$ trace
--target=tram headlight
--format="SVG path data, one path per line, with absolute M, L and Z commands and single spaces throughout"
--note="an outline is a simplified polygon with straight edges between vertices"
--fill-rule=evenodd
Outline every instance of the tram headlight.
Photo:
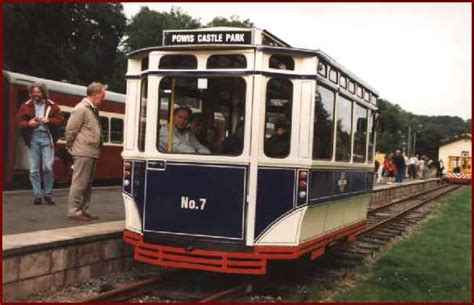
M 123 181 L 123 186 L 126 187 L 128 187 L 130 184 L 130 180 L 126 179 Z
M 305 199 L 306 197 L 306 192 L 304 191 L 300 191 L 299 194 L 299 198 L 301 199 Z

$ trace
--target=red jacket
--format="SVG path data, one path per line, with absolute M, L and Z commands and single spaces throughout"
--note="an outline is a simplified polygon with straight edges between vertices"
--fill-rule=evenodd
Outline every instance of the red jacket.
M 24 141 L 27 146 L 30 145 L 32 133 L 34 128 L 28 126 L 28 122 L 32 119 L 36 117 L 35 112 L 35 107 L 34 102 L 30 99 L 22 104 L 17 114 L 17 121 Z M 49 121 L 47 125 L 50 136 L 51 142 L 51 146 L 55 144 L 59 137 L 59 129 L 63 123 L 64 119 L 59 107 L 52 101 L 48 99 L 45 105 L 45 111 L 44 115 L 48 117 Z

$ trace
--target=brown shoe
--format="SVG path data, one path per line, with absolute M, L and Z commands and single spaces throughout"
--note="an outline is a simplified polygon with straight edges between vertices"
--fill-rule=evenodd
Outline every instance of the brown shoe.
M 38 198 L 40 197 L 36 198 L 35 198 L 33 203 L 36 205 L 41 205 L 42 203 L 42 198 Z
M 88 222 L 92 219 L 87 216 L 83 214 L 79 214 L 79 215 L 68 216 L 68 219 L 76 221 L 78 221 Z
M 55 205 L 55 203 L 52 199 L 51 197 L 44 197 L 44 199 L 48 205 Z
M 95 215 L 85 212 L 82 214 L 88 217 L 92 220 L 96 220 L 100 218 L 99 217 Z

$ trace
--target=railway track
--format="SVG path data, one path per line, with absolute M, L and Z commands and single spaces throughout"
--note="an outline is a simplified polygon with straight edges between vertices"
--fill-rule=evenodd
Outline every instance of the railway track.
M 85 302 L 126 301 L 146 294 L 163 295 L 162 299 L 176 301 L 211 302 L 225 299 L 234 301 L 267 301 L 272 298 L 276 300 L 295 291 L 301 291 L 302 297 L 300 301 L 304 301 L 304 290 L 301 281 L 302 277 L 313 283 L 320 283 L 325 286 L 336 282 L 342 278 L 348 269 L 360 265 L 362 261 L 387 245 L 389 241 L 405 232 L 410 226 L 419 222 L 430 213 L 430 209 L 425 206 L 436 199 L 460 187 L 461 186 L 443 185 L 419 194 L 396 200 L 386 204 L 369 209 L 368 216 L 368 227 L 357 234 L 357 240 L 351 243 L 338 244 L 329 249 L 326 255 L 315 262 L 300 263 L 299 267 L 294 268 L 295 262 L 288 262 L 289 273 L 285 271 L 285 267 L 281 270 L 264 277 L 250 280 L 247 278 L 234 280 L 217 289 L 197 292 L 173 292 L 172 290 L 183 285 L 184 272 L 170 280 L 159 276 L 127 285 L 85 300 Z M 210 281 L 202 280 L 203 286 L 220 286 L 212 282 L 219 282 L 219 275 L 212 275 Z

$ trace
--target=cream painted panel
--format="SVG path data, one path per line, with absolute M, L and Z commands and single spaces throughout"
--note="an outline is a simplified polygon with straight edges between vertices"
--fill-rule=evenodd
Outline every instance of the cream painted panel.
M 125 215 L 126 223 L 125 225 L 128 230 L 136 232 L 141 233 L 142 224 L 141 221 L 138 209 L 137 208 L 135 201 L 129 196 L 123 193 L 122 193 L 124 201 L 125 207 Z
M 301 227 L 301 231 L 299 241 L 303 242 L 321 234 L 324 232 L 324 226 L 326 219 L 329 205 L 318 205 L 309 207 L 303 219 Z
M 269 229 L 256 241 L 255 245 L 289 245 L 296 245 L 298 241 L 298 235 L 301 221 L 305 213 L 307 208 L 306 207 L 293 212 L 287 216 L 281 219 L 276 223 Z
M 325 224 L 324 229 L 325 232 L 334 230 L 341 226 L 343 224 L 344 216 L 344 211 L 348 200 L 346 199 L 341 201 L 328 204 L 328 210 Z

